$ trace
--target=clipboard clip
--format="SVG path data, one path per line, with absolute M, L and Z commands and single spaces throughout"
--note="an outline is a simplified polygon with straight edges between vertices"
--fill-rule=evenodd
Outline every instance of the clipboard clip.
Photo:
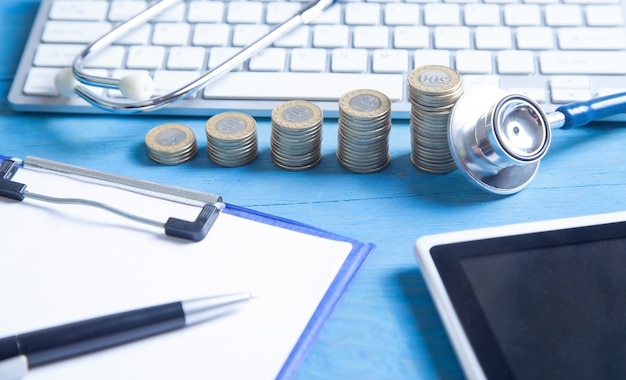
M 101 202 L 79 198 L 61 198 L 30 192 L 26 190 L 27 185 L 11 180 L 18 168 L 17 162 L 11 159 L 3 159 L 0 165 L 0 197 L 21 201 L 27 198 L 58 204 L 75 204 L 94 207 L 102 209 L 132 220 L 164 229 L 166 235 L 180 238 L 197 242 L 203 240 L 219 215 L 220 211 L 224 209 L 225 205 L 221 201 L 215 202 L 212 204 L 204 203 L 198 217 L 193 221 L 189 221 L 171 217 L 165 222 L 156 221 L 126 212 Z

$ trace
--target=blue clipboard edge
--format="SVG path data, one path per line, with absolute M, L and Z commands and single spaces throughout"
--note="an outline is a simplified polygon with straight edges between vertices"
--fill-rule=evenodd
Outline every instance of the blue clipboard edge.
M 291 379 L 295 377 L 327 322 L 346 294 L 348 289 L 365 263 L 376 247 L 373 243 L 365 243 L 298 222 L 226 203 L 226 207 L 223 212 L 240 217 L 287 229 L 333 240 L 351 243 L 353 247 L 315 311 L 279 373 L 276 379 Z

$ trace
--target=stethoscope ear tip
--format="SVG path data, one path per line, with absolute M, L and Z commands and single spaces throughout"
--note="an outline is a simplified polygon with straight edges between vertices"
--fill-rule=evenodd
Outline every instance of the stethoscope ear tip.
M 124 96 L 135 101 L 141 102 L 150 99 L 155 89 L 154 83 L 151 77 L 147 73 L 139 72 L 127 75 L 120 80 L 119 88 Z
M 64 68 L 57 72 L 54 78 L 54 84 L 57 90 L 60 93 L 65 96 L 70 97 L 76 96 L 74 89 L 79 83 L 74 76 L 71 68 Z

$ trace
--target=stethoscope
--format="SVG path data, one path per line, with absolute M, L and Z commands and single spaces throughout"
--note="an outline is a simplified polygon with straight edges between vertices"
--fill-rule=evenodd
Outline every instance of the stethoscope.
M 546 114 L 536 102 L 525 95 L 508 93 L 496 88 L 484 88 L 465 93 L 456 103 L 449 117 L 448 128 L 449 147 L 458 169 L 475 185 L 489 192 L 506 195 L 518 192 L 529 184 L 537 172 L 540 161 L 546 154 L 551 142 L 551 129 L 556 128 L 568 129 L 617 114 L 626 112 L 626 93 L 617 94 L 562 106 L 552 113 Z M 55 78 L 55 84 L 60 93 L 69 96 L 77 95 L 96 107 L 118 113 L 129 113 L 159 109 L 194 93 L 218 77 L 230 71 L 261 50 L 299 26 L 308 23 L 337 0 L 314 0 L 302 7 L 297 13 L 220 65 L 180 88 L 167 94 L 152 98 L 154 87 L 152 80 L 147 74 L 132 74 L 120 79 L 90 75 L 83 70 L 86 57 L 101 51 L 135 28 L 144 24 L 163 11 L 181 0 L 162 0 L 114 29 L 86 47 L 74 60 L 71 68 L 59 72 Z M 120 90 L 130 101 L 120 101 L 97 95 L 85 86 Z
M 472 183 L 480 188 L 492 193 L 504 195 L 513 194 L 525 188 L 531 181 L 537 172 L 541 160 L 546 154 L 551 143 L 552 129 L 568 129 L 585 125 L 593 121 L 626 112 L 626 92 L 560 106 L 554 112 L 547 114 L 532 98 L 519 94 L 511 94 L 496 88 L 480 88 L 464 94 L 455 104 L 448 121 L 448 135 L 449 147 L 458 169 Z
M 167 94 L 152 98 L 154 87 L 152 79 L 148 74 L 134 73 L 120 79 L 91 75 L 85 72 L 84 65 L 88 56 L 96 54 L 117 41 L 127 33 L 149 21 L 165 10 L 181 0 L 162 0 L 125 22 L 121 24 L 89 45 L 75 57 L 71 68 L 59 71 L 55 78 L 55 86 L 60 93 L 67 96 L 79 96 L 92 105 L 105 110 L 117 113 L 132 113 L 142 111 L 151 111 L 161 108 L 186 97 L 201 89 L 211 81 L 230 71 L 260 51 L 299 26 L 308 23 L 336 1 L 334 0 L 314 0 L 304 5 L 298 12 L 218 66 L 208 71 L 193 81 Z M 119 101 L 106 97 L 99 96 L 85 86 L 92 86 L 102 88 L 119 90 L 129 101 Z

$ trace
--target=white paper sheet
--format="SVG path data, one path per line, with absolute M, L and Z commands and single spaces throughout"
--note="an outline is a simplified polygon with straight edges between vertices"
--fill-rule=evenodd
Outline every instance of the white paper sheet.
M 217 294 L 245 291 L 258 296 L 234 314 L 195 326 L 34 369 L 28 374 L 27 379 L 268 379 L 277 375 L 312 315 L 352 248 L 352 244 L 304 234 L 222 213 L 205 239 L 197 243 L 165 236 L 162 230 L 134 222 L 98 209 L 73 205 L 56 205 L 28 199 L 22 202 L 0 199 L 0 337 L 151 305 Z M 20 169 L 12 180 L 27 184 L 27 191 L 65 197 L 82 197 L 107 203 L 130 212 L 164 221 L 170 216 L 194 220 L 200 209 L 144 196 L 112 188 L 85 183 L 59 176 Z

